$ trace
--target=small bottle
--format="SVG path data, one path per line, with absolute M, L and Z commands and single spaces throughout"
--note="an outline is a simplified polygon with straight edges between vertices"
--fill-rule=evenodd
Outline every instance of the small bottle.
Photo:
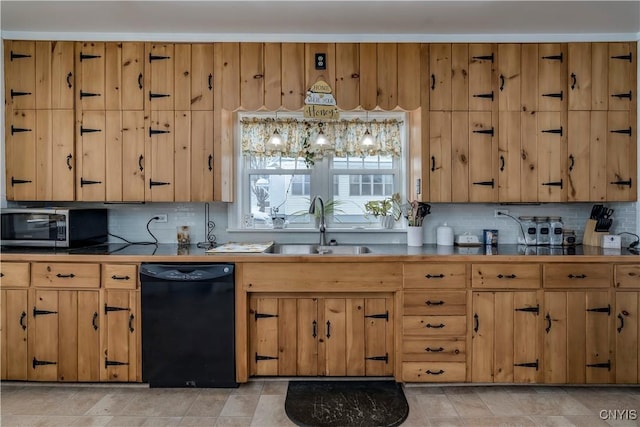
M 537 245 L 550 245 L 550 228 L 549 221 L 548 217 L 539 217 L 535 216 L 534 219 L 537 229 Z
M 561 217 L 549 217 L 550 235 L 550 245 L 555 246 L 561 246 L 563 243 L 563 225 Z
M 532 216 L 520 216 L 519 219 L 521 223 L 524 234 L 524 244 L 529 246 L 536 245 L 537 241 L 537 227 L 534 221 Z

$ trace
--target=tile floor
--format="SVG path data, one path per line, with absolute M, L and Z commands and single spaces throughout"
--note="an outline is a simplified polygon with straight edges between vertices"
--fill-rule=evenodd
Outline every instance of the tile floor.
M 260 427 L 293 426 L 283 410 L 288 381 L 277 381 L 253 381 L 236 389 L 150 389 L 144 385 L 82 385 L 23 383 L 1 383 L 0 398 L 1 427 L 25 426 L 117 426 L 256 426 Z M 409 416 L 402 427 L 426 426 L 638 426 L 640 422 L 629 418 L 640 418 L 640 387 L 565 387 L 521 386 L 405 386 L 405 392 L 410 408 Z M 601 410 L 610 410 L 611 417 L 604 421 L 599 414 Z M 623 419 L 612 419 L 618 409 L 618 417 Z

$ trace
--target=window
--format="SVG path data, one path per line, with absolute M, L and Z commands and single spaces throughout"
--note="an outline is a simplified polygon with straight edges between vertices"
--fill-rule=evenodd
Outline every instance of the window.
M 378 148 L 364 153 L 352 149 L 359 141 L 357 132 L 338 130 L 333 134 L 326 124 L 323 128 L 329 141 L 338 141 L 331 151 L 313 152 L 309 139 L 313 140 L 313 134 L 306 133 L 306 139 L 296 140 L 295 131 L 286 128 L 290 120 L 304 120 L 293 113 L 281 120 L 288 120 L 284 125 L 260 128 L 242 125 L 243 116 L 241 116 L 240 137 L 243 154 L 238 164 L 238 202 L 237 223 L 241 224 L 241 215 L 251 212 L 254 216 L 256 227 L 270 227 L 275 216 L 284 216 L 288 228 L 315 228 L 314 219 L 308 213 L 311 197 L 318 195 L 324 200 L 327 225 L 334 228 L 351 228 L 355 226 L 377 227 L 378 220 L 365 214 L 364 206 L 366 202 L 390 197 L 395 192 L 403 193 L 405 161 L 403 157 L 405 142 L 404 113 L 369 113 L 369 121 L 393 120 L 398 130 L 399 147 L 393 147 L 394 151 L 384 147 L 384 131 L 378 132 Z M 277 150 L 270 152 L 266 142 L 277 127 L 284 140 L 300 142 L 301 151 L 290 150 L 284 153 Z M 272 123 L 270 116 L 247 113 L 244 117 L 248 116 L 257 123 Z M 342 113 L 342 120 L 358 120 L 356 114 Z M 252 151 L 246 148 L 255 141 L 259 141 Z M 315 124 L 305 123 L 306 129 L 313 128 Z M 347 142 L 345 136 L 350 133 L 352 142 Z M 363 126 L 361 121 L 354 121 L 353 125 Z

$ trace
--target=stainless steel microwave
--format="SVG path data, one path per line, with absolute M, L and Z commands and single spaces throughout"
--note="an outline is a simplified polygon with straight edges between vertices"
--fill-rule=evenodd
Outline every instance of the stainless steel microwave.
M 108 238 L 108 211 L 104 209 L 74 208 L 10 208 L 1 210 L 1 246 L 58 247 L 75 247 L 106 242 Z

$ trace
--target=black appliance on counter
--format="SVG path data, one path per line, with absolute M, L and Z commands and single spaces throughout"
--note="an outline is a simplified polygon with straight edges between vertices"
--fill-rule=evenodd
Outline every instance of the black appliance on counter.
M 235 305 L 234 264 L 222 263 L 218 264 L 182 263 L 163 264 L 155 263 L 143 263 L 140 268 L 142 324 L 142 379 L 152 387 L 237 387 L 235 368 Z
M 108 238 L 108 209 L 71 208 L 73 207 L 61 208 L 49 207 L 51 208 L 13 208 L 3 209 L 0 214 L 1 220 L 1 246 L 16 246 L 62 248 L 77 247 L 106 242 Z

